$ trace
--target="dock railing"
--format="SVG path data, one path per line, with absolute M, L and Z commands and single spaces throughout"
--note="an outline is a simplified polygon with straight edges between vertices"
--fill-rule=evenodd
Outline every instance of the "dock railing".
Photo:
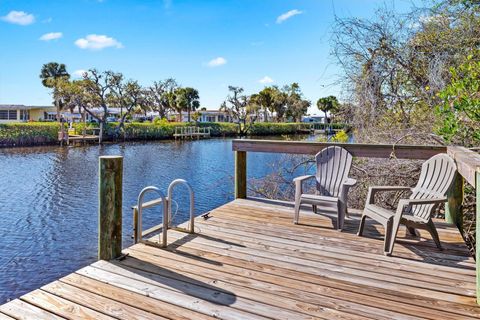
M 463 221 L 462 210 L 462 203 L 464 199 L 464 180 L 476 189 L 476 221 L 480 221 L 480 154 L 466 148 L 457 146 L 407 145 L 377 144 L 320 143 L 316 142 L 237 139 L 232 142 L 232 148 L 235 153 L 235 198 L 247 198 L 247 152 L 281 153 L 288 154 L 301 154 L 314 155 L 324 148 L 333 145 L 342 147 L 349 151 L 354 157 L 377 158 L 387 158 L 395 157 L 399 159 L 425 160 L 439 153 L 446 153 L 454 159 L 457 165 L 457 175 L 448 193 L 448 202 L 445 207 L 445 218 L 447 222 L 455 224 L 461 230 Z M 476 281 L 477 303 L 480 304 L 480 259 L 476 258 Z M 476 257 L 480 257 L 480 223 L 476 223 Z
M 182 127 L 175 127 L 174 139 L 178 139 L 176 138 L 184 139 L 188 138 L 192 139 L 196 137 L 198 139 L 202 137 L 206 138 L 211 136 L 211 128 L 209 127 L 186 126 L 185 126 L 180 126 Z

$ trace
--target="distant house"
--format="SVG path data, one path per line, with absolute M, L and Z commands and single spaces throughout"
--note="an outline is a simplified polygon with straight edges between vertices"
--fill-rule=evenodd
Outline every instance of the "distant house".
M 37 106 L 15 105 L 0 104 L 0 123 L 23 122 L 30 121 L 28 120 L 37 121 L 54 120 L 56 117 L 56 111 L 55 107 L 51 106 Z
M 190 113 L 190 120 L 193 121 L 193 114 L 197 112 L 199 115 L 198 122 L 232 122 L 232 119 L 228 113 L 224 111 L 216 110 L 198 110 Z M 178 113 L 170 113 L 168 116 L 169 119 L 173 119 L 178 121 L 180 117 Z M 188 116 L 187 112 L 182 112 L 182 117 L 181 122 L 188 122 Z
M 323 116 L 311 115 L 313 116 L 303 116 L 302 118 L 302 122 L 307 123 L 325 123 L 325 117 Z
M 197 112 L 199 112 L 200 116 L 198 120 L 200 122 L 231 122 L 232 120 L 229 114 L 223 111 L 215 110 L 201 110 Z

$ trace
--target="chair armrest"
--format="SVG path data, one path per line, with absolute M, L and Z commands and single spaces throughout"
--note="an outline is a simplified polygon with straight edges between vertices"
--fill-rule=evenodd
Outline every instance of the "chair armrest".
M 341 185 L 339 197 L 343 205 L 344 205 L 346 209 L 348 205 L 348 195 L 350 188 L 354 186 L 357 182 L 358 181 L 352 178 L 347 178 Z
M 410 187 L 402 186 L 373 186 L 368 189 L 371 190 L 375 192 L 386 191 L 410 191 L 411 189 Z
M 355 185 L 357 182 L 357 180 L 352 178 L 347 178 L 347 180 L 343 182 L 343 185 L 351 187 Z
M 378 192 L 398 191 L 411 191 L 411 187 L 401 186 L 371 186 L 373 187 L 369 187 L 366 204 L 374 204 L 374 195 Z
M 415 205 L 434 204 L 439 204 L 447 202 L 449 200 L 445 197 L 441 197 L 443 198 L 422 199 L 400 199 L 399 202 L 399 206 L 410 206 Z
M 293 182 L 297 183 L 298 182 L 303 182 L 303 181 L 316 177 L 313 175 L 303 175 L 305 176 L 300 176 L 293 179 Z
M 400 199 L 397 207 L 396 216 L 401 219 L 402 214 L 406 211 L 410 210 L 410 208 L 414 205 L 418 205 L 433 204 L 437 205 L 438 204 L 444 203 L 448 201 L 446 197 L 441 197 L 443 198 L 422 199 Z M 404 209 L 408 208 L 408 210 Z
M 293 179 L 293 181 L 295 184 L 295 201 L 298 202 L 300 198 L 302 193 L 303 193 L 303 189 L 302 182 L 315 177 L 314 175 L 303 175 L 305 176 L 300 176 Z

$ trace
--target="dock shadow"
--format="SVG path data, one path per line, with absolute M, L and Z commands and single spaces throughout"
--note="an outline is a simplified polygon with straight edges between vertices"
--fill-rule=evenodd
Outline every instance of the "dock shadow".
M 168 244 L 166 250 L 170 251 L 188 258 L 207 263 L 213 265 L 220 266 L 224 265 L 222 263 L 217 261 L 206 258 L 199 255 L 193 254 L 182 250 L 182 246 L 198 238 L 220 243 L 224 245 L 233 246 L 238 247 L 245 248 L 246 246 L 218 238 L 199 233 L 192 233 L 194 234 L 187 233 L 183 233 L 183 236 L 174 240 L 174 241 Z M 158 243 L 157 236 L 150 238 L 149 240 L 155 243 Z M 197 250 L 202 250 L 200 249 L 194 249 Z M 207 247 L 209 245 L 204 245 Z
M 188 270 L 181 273 L 174 271 L 174 269 L 165 267 L 130 256 L 121 261 L 111 261 L 109 262 L 125 271 L 113 270 L 106 271 L 114 272 L 156 286 L 184 294 L 196 299 L 199 299 L 210 302 L 216 305 L 229 306 L 236 302 L 237 298 L 235 293 L 223 288 L 210 284 L 218 281 L 213 279 L 206 281 L 202 281 L 198 279 L 204 276 L 197 275 L 198 278 L 187 276 Z M 155 298 L 162 300 L 160 296 Z M 169 301 L 164 301 L 170 303 Z
M 245 248 L 245 246 L 240 244 L 223 239 L 214 237 L 200 233 L 196 233 L 190 234 L 191 233 L 186 233 L 184 237 L 177 239 L 173 242 L 168 244 L 171 246 L 179 247 L 197 238 L 205 239 L 206 240 L 216 242 L 227 245 L 236 247 L 240 247 Z
M 394 249 L 392 256 L 397 258 L 431 264 L 451 267 L 465 269 L 471 269 L 471 267 L 461 264 L 472 258 L 467 249 L 465 243 L 459 242 L 451 242 L 447 243 L 443 242 L 440 234 L 440 240 L 443 246 L 443 250 L 439 250 L 429 235 L 426 238 L 424 232 L 422 236 L 416 235 L 410 235 L 402 225 L 397 236 L 395 246 L 401 246 L 406 249 L 412 254 L 416 255 L 416 257 L 409 257 L 407 253 L 402 253 Z M 379 247 L 383 248 L 385 233 L 383 226 L 368 218 L 364 228 L 364 233 L 363 237 L 378 240 Z M 359 222 L 351 221 L 349 227 L 346 220 L 346 228 L 342 231 L 346 233 L 356 234 Z M 460 251 L 462 246 L 465 247 L 464 253 Z

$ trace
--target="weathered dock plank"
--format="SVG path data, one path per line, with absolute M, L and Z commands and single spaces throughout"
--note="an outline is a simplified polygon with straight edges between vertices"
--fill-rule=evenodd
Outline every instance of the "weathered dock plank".
M 27 320 L 33 319 L 44 320 L 60 320 L 65 319 L 54 314 L 50 312 L 44 310 L 33 305 L 17 299 L 5 304 L 0 307 L 0 311 L 16 319 Z
M 196 218 L 194 235 L 169 229 L 167 249 L 161 249 L 140 243 L 122 251 L 128 255 L 123 259 L 97 262 L 0 307 L 0 316 L 19 318 L 46 318 L 50 315 L 58 318 L 81 319 L 85 318 L 108 319 L 327 319 L 448 319 L 480 319 L 480 307 L 476 304 L 475 287 L 475 265 L 458 231 L 453 225 L 437 220 L 436 223 L 445 251 L 438 251 L 429 235 L 423 232 L 420 238 L 408 236 L 404 229 L 399 230 L 398 245 L 392 257 L 383 256 L 383 228 L 369 220 L 363 237 L 356 236 L 359 216 L 353 209 L 342 232 L 336 231 L 332 220 L 327 216 L 312 215 L 305 206 L 299 225 L 292 224 L 292 208 L 289 204 L 248 199 L 238 199 L 210 212 L 208 219 Z

